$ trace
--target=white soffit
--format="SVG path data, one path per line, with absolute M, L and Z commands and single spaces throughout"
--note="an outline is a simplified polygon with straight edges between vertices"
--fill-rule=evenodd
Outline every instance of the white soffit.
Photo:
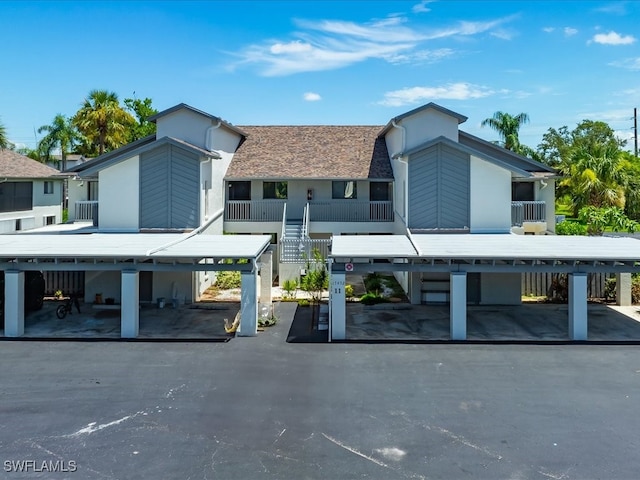
M 345 236 L 332 236 L 331 256 L 337 258 L 408 258 L 417 257 L 417 253 L 408 237 L 404 235 L 349 235 Z

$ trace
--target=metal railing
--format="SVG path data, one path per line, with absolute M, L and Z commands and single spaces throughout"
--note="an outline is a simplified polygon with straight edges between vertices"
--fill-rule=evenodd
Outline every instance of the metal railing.
M 292 263 L 303 264 L 314 259 L 314 250 L 317 249 L 323 259 L 326 259 L 329 253 L 331 239 L 313 239 L 309 238 L 297 239 L 289 239 L 283 238 L 280 243 L 280 263 Z
M 98 218 L 98 201 L 75 201 L 75 216 L 74 221 L 78 222 L 89 221 L 96 223 Z
M 309 223 L 310 207 L 308 202 L 307 202 L 304 209 L 302 227 L 302 235 L 303 239 L 308 237 L 309 229 Z
M 225 207 L 225 221 L 262 222 L 280 222 L 283 218 L 283 210 L 286 203 L 284 200 L 237 200 L 233 201 L 227 201 Z
M 281 232 L 281 237 L 279 238 L 283 239 L 285 238 L 286 230 L 286 220 L 287 214 L 286 216 L 287 208 L 287 204 L 285 203 L 283 207 L 282 221 Z
M 360 201 L 342 200 L 340 201 L 318 201 L 310 202 L 310 221 L 317 222 L 389 222 L 393 221 L 393 201 Z
M 543 201 L 512 201 L 511 208 L 512 226 L 522 226 L 524 222 L 546 222 L 546 203 Z

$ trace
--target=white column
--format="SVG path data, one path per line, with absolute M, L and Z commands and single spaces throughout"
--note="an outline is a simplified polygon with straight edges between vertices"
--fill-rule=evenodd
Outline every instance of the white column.
M 137 338 L 139 331 L 139 272 L 129 270 L 121 272 L 121 338 Z
M 4 307 L 5 323 L 4 331 L 6 337 L 19 337 L 24 335 L 24 272 L 7 270 L 5 273 L 5 303 Z
M 257 272 L 241 272 L 241 296 L 240 319 L 240 324 L 236 334 L 239 336 L 253 336 L 257 335 L 257 321 L 258 317 L 257 298 Z
M 616 305 L 621 306 L 632 306 L 632 294 L 631 296 L 632 278 L 631 273 L 625 273 L 616 273 Z
M 330 308 L 329 312 L 330 334 L 330 340 L 344 340 L 346 337 L 346 295 L 345 293 L 346 275 L 344 271 L 332 271 L 330 275 L 329 304 Z
M 587 340 L 588 323 L 587 304 L 587 273 L 574 273 L 569 275 L 568 284 L 569 336 L 571 340 Z
M 410 304 L 416 305 L 420 305 L 422 302 L 422 276 L 420 272 L 409 272 Z
M 260 270 L 260 303 L 271 305 L 272 301 L 272 286 L 273 280 L 272 275 L 273 271 L 272 260 L 272 251 L 268 251 L 261 255 L 260 260 L 261 267 Z
M 467 277 L 466 272 L 451 272 L 450 277 L 450 332 L 451 340 L 466 340 L 467 334 Z

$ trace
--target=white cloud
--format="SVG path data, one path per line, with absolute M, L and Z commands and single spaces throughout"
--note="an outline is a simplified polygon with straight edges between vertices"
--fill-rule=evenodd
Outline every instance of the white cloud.
M 609 4 L 595 9 L 596 12 L 600 12 L 619 15 L 623 15 L 626 14 L 626 7 L 625 2 L 614 2 Z
M 412 12 L 415 13 L 426 13 L 432 10 L 426 5 L 433 3 L 434 0 L 422 0 L 421 2 L 417 4 L 412 7 Z
M 544 27 L 542 30 L 547 33 L 551 33 L 556 29 L 553 27 Z
M 313 92 L 305 92 L 303 96 L 304 100 L 312 102 L 315 101 L 319 101 L 321 100 L 321 96 L 317 93 Z
M 234 55 L 240 59 L 228 68 L 233 69 L 239 66 L 255 65 L 262 76 L 281 76 L 304 72 L 338 69 L 371 59 L 378 59 L 393 63 L 413 61 L 431 63 L 453 55 L 454 51 L 450 48 L 432 49 L 424 48 L 428 40 L 459 36 L 471 36 L 483 33 L 489 33 L 507 39 L 512 35 L 498 28 L 516 17 L 511 16 L 483 22 L 462 21 L 452 26 L 428 32 L 406 26 L 407 18 L 392 15 L 384 19 L 363 23 L 335 20 L 322 20 L 318 21 L 298 20 L 294 21 L 299 30 L 291 35 L 295 38 L 284 40 L 272 40 L 257 44 L 250 45 Z
M 578 30 L 574 28 L 570 27 L 564 27 L 563 31 L 565 36 L 569 37 L 577 34 L 578 32 Z
M 452 83 L 441 86 L 434 86 L 411 87 L 384 93 L 384 99 L 378 103 L 385 106 L 402 106 L 415 104 L 439 99 L 462 100 L 486 97 L 497 93 L 488 87 L 462 82 Z
M 624 68 L 629 70 L 636 71 L 640 70 L 640 57 L 633 58 L 629 58 L 612 62 L 608 64 L 616 67 Z
M 631 35 L 626 35 L 624 36 L 614 31 L 604 34 L 601 33 L 594 35 L 592 41 L 596 43 L 607 45 L 628 45 L 633 43 L 637 40 Z

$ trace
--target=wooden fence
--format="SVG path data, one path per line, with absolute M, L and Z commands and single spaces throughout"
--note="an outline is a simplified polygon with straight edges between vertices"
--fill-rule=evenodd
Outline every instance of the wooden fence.
M 552 282 L 552 278 L 555 274 L 544 272 L 530 272 L 522 274 L 522 296 L 545 296 Z M 614 273 L 589 273 L 587 280 L 588 298 L 604 298 L 605 294 L 606 278 L 616 277 Z

